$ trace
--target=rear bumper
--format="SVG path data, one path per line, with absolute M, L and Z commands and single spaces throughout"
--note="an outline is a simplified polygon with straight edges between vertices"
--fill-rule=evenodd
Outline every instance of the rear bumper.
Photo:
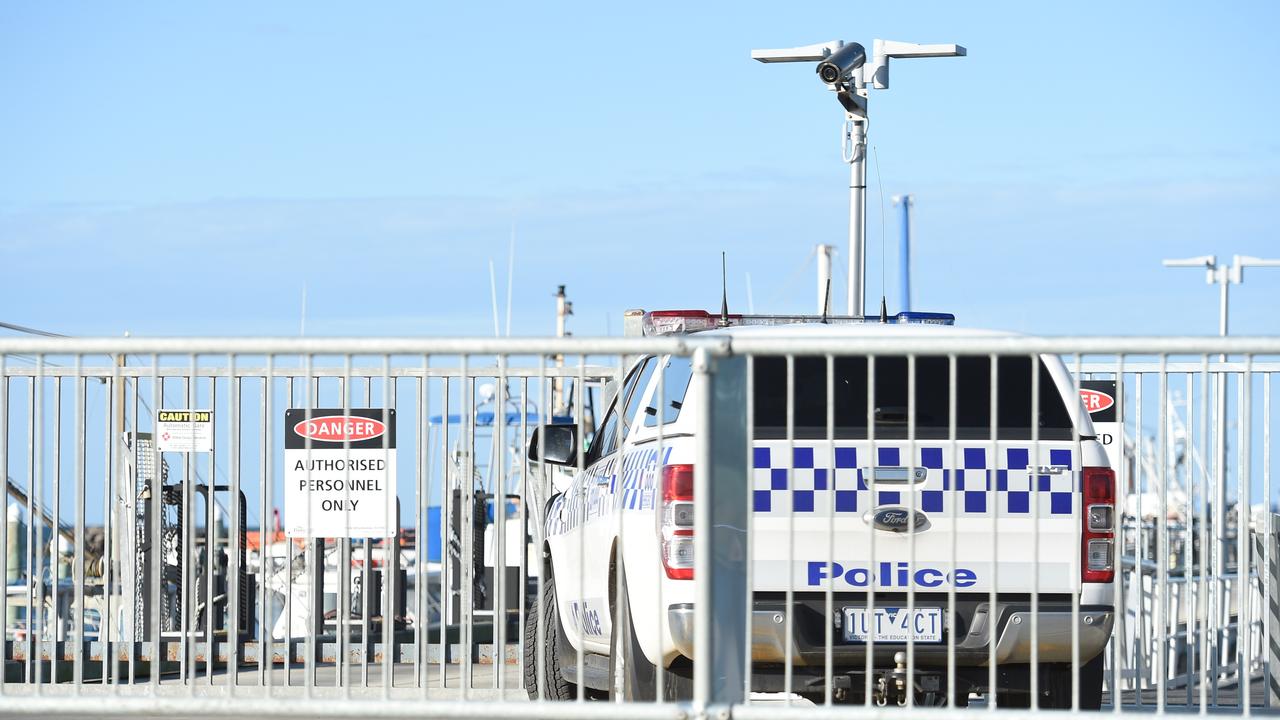
M 1030 664 L 1034 647 L 1037 662 L 1070 662 L 1073 658 L 1072 640 L 1074 626 L 1081 663 L 1090 660 L 1106 648 L 1114 623 L 1113 607 L 1096 605 L 1081 606 L 1073 616 L 1070 600 L 1041 598 L 1037 614 L 1028 598 L 997 599 L 994 614 L 988 601 L 957 600 L 954 629 L 947 628 L 940 643 L 914 643 L 913 655 L 916 666 L 947 666 L 949 647 L 954 640 L 956 663 L 965 666 L 986 666 L 990 661 L 991 622 L 995 622 L 995 659 L 998 664 Z M 751 616 L 752 660 L 760 664 L 784 663 L 788 660 L 787 615 L 791 615 L 790 660 L 793 665 L 824 667 L 827 663 L 825 598 L 796 594 L 789 613 L 784 600 L 757 599 Z M 668 616 L 674 647 L 685 657 L 693 659 L 693 604 L 679 604 L 668 607 Z M 868 644 L 845 641 L 833 617 L 831 661 L 835 667 L 865 668 Z M 894 653 L 907 650 L 905 643 L 873 643 L 875 666 L 892 666 Z M 946 597 L 916 596 L 915 607 L 947 607 Z M 859 597 L 834 598 L 833 609 L 838 616 L 842 608 L 867 604 Z M 906 606 L 906 598 L 877 598 L 877 605 Z

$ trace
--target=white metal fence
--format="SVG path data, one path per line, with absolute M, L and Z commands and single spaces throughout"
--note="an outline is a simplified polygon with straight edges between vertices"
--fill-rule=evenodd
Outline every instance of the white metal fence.
M 881 712 L 877 704 L 1031 707 L 1060 681 L 1047 667 L 1079 672 L 1085 620 L 1111 623 L 1102 672 L 1103 710 L 1215 709 L 1236 714 L 1266 707 L 1274 573 L 1271 400 L 1280 339 L 964 338 L 941 335 L 884 339 L 725 337 L 528 340 L 90 340 L 0 340 L 0 463 L 7 477 L 7 522 L 0 527 L 5 632 L 0 712 L 369 715 L 492 717 L 686 717 L 691 711 L 767 717 L 825 712 L 859 716 Z M 1018 503 L 1061 509 L 1079 529 L 1086 438 L 1075 422 L 1054 447 L 1075 453 L 1065 466 L 1044 459 L 1044 375 L 1027 376 L 1027 490 L 997 485 L 1019 474 L 995 461 L 980 467 L 981 492 L 961 487 L 965 461 L 920 453 L 1005 452 L 1010 429 L 999 422 L 1015 386 L 1001 358 L 1021 358 L 1038 368 L 1041 357 L 1060 357 L 1072 378 L 1116 380 L 1114 605 L 1110 615 L 1080 599 L 1081 546 L 1054 549 L 1062 530 Z M 395 446 L 383 435 L 381 451 L 395 454 L 396 537 L 295 539 L 284 533 L 286 409 L 395 410 Z M 691 452 L 693 519 L 693 579 L 673 583 L 653 567 L 625 566 L 626 544 L 651 542 L 622 527 L 635 515 L 661 525 L 661 462 L 625 465 L 626 429 L 613 456 L 583 445 L 567 469 L 527 460 L 523 449 L 536 426 L 574 423 L 581 442 L 609 424 L 609 402 L 629 394 L 636 360 L 687 357 L 692 374 L 685 421 L 655 412 L 654 457 Z M 618 705 L 588 701 L 622 691 L 626 669 L 590 648 L 583 618 L 570 665 L 575 702 L 526 701 L 526 674 L 544 679 L 550 639 L 542 604 L 548 584 L 582 612 L 603 602 L 596 646 L 617 647 L 618 598 L 639 597 L 659 629 L 688 618 L 688 641 L 648 696 Z M 942 642 L 859 639 L 835 624 L 897 608 L 934 610 L 943 623 Z M 864 537 L 868 579 L 884 558 L 950 575 L 945 589 L 911 580 L 889 590 L 841 586 L 828 578 Z M 605 565 L 589 565 L 591 535 L 543 525 L 549 502 L 578 492 L 582 526 L 595 517 L 624 545 Z M 211 410 L 211 452 L 161 451 L 161 410 Z M 910 488 L 890 504 L 931 517 L 933 525 L 898 534 L 875 529 L 868 513 L 900 479 L 889 469 L 902 469 Z M 970 358 L 985 362 L 988 428 L 964 435 L 965 369 Z M 550 534 L 577 545 L 578 583 L 549 578 L 544 557 Z M 1024 617 L 1032 631 L 1027 656 L 1009 655 L 995 641 Z M 970 558 L 982 558 L 994 575 L 974 594 L 953 580 Z M 901 361 L 905 369 L 902 406 L 875 401 Z M 1076 573 L 1067 592 L 1055 585 L 1053 551 Z M 855 413 L 844 412 L 848 377 L 865 376 Z M 1024 543 L 1033 547 L 1023 584 L 1010 564 Z M 1070 615 L 1065 636 L 1053 637 L 1046 608 Z M 866 471 L 865 484 L 840 488 L 841 470 Z M 777 401 L 784 420 L 769 426 L 760 403 Z M 671 379 L 656 371 L 653 396 L 667 401 Z M 822 420 L 803 427 L 801 406 L 812 400 Z M 837 449 L 878 458 L 843 466 Z M 929 531 L 949 533 L 942 555 L 930 546 Z M 1065 707 L 1086 707 L 1076 680 Z M 769 558 L 785 566 L 786 582 L 770 576 Z M 943 412 L 934 417 L 920 399 L 930 392 Z M 608 585 L 605 599 L 588 597 L 590 584 Z M 597 670 L 609 679 L 603 691 L 588 685 Z M 813 587 L 795 581 L 797 571 L 816 573 Z M 526 656 L 527 626 L 534 627 L 534 652 Z M 932 362 L 946 378 L 921 375 Z

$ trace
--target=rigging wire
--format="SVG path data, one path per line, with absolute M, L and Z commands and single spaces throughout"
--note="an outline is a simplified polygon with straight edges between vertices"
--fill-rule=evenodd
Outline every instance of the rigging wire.
M 880 239 L 880 246 L 881 256 L 880 260 L 881 278 L 881 294 L 883 299 L 887 294 L 886 290 L 885 271 L 886 256 L 885 239 L 885 217 L 886 213 L 885 200 L 881 175 L 880 163 L 878 157 L 878 146 L 872 146 L 873 154 L 875 160 L 876 172 L 880 201 L 880 224 L 881 228 Z
M 770 299 L 768 303 L 769 308 L 776 307 L 778 301 L 782 298 L 795 282 L 810 266 L 816 255 L 816 248 L 811 248 L 809 252 L 801 266 L 785 279 L 781 287 Z

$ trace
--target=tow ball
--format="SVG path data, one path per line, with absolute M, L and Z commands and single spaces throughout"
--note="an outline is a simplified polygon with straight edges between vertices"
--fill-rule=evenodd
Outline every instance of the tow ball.
M 940 692 L 941 684 L 938 676 L 931 674 L 919 674 L 914 683 L 908 674 L 905 652 L 895 652 L 894 657 L 895 669 L 883 673 L 877 678 L 873 691 L 873 697 L 877 705 L 885 706 L 891 703 L 901 706 L 907 705 L 909 693 L 917 693 L 917 705 L 930 706 L 936 704 L 942 696 Z

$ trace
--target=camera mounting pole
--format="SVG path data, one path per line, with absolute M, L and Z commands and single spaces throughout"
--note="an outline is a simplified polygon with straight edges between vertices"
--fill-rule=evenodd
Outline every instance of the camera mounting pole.
M 873 89 L 887 89 L 889 85 L 889 59 L 894 58 L 966 56 L 966 48 L 953 44 L 918 44 L 876 39 L 873 43 L 871 60 L 868 65 L 865 49 L 860 44 L 835 41 L 793 48 L 753 50 L 750 57 L 764 63 L 793 62 L 817 62 L 816 70 L 820 78 L 836 95 L 846 114 L 842 140 L 842 158 L 851 167 L 850 194 L 848 315 L 864 316 L 865 298 L 865 224 L 867 109 L 868 90 Z

